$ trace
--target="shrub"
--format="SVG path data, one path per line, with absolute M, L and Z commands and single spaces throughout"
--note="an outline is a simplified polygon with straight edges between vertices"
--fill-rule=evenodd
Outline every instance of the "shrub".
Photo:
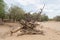
M 55 17 L 54 18 L 55 21 L 60 21 L 60 16 L 57 16 Z

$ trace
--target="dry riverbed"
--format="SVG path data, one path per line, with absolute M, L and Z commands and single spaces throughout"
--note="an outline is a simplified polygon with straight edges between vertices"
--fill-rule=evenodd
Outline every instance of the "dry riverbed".
M 9 30 L 10 32 L 11 28 L 15 29 L 13 27 L 17 28 L 20 27 L 19 23 L 5 23 L 5 25 L 0 25 L 0 40 L 60 40 L 60 22 L 53 22 L 49 21 L 51 22 L 42 22 L 40 23 L 39 21 L 39 24 L 43 25 L 43 28 L 42 28 L 44 32 L 45 35 L 40 35 L 42 34 L 36 35 L 28 35 L 18 36 L 17 38 L 17 35 L 16 37 L 17 33 L 14 33 L 13 36 L 11 36 L 5 33 L 10 33 Z M 38 26 L 38 29 L 40 29 L 40 26 Z

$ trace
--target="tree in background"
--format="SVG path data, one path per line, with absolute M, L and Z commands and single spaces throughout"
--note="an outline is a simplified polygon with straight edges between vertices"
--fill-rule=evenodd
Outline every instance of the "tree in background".
M 32 15 L 32 19 L 38 21 L 48 21 L 49 19 L 47 15 L 46 14 L 38 15 L 38 13 L 33 13 Z
M 48 21 L 49 18 L 48 17 L 46 14 L 42 14 L 44 15 L 41 15 L 41 21 Z
M 3 20 L 5 16 L 5 4 L 3 0 L 0 0 L 0 18 Z
M 24 18 L 24 15 L 25 13 L 23 9 L 17 6 L 12 6 L 9 10 L 9 19 L 13 19 L 13 21 L 20 20 Z
M 57 16 L 53 18 L 55 21 L 60 21 L 60 16 Z
M 41 15 L 45 6 L 44 4 L 43 9 L 42 7 L 38 13 L 36 13 L 36 12 L 32 14 L 30 12 L 26 13 L 25 12 L 23 9 L 16 5 L 14 5 L 10 7 L 7 14 L 5 14 L 5 18 L 9 19 L 11 21 L 15 22 L 16 21 L 20 21 L 21 19 L 26 20 L 26 19 L 30 20 L 39 21 L 48 21 L 48 16 L 44 14 L 42 15 Z
M 40 15 L 39 14 L 35 12 L 35 13 L 32 14 L 32 19 L 35 21 L 40 21 Z

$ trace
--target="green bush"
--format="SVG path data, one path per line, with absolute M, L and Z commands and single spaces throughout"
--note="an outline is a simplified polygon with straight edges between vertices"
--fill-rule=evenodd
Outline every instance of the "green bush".
M 25 13 L 23 9 L 17 6 L 12 6 L 9 10 L 9 19 L 13 19 L 13 21 L 17 21 L 23 19 L 24 17 L 24 15 Z
M 46 14 L 40 15 L 37 13 L 33 13 L 32 16 L 33 20 L 40 21 L 48 21 L 49 18 L 48 17 Z
M 57 16 L 55 17 L 54 18 L 55 21 L 60 21 L 60 16 Z
M 49 19 L 47 15 L 43 14 L 42 16 L 41 14 L 41 21 L 48 21 L 48 19 Z

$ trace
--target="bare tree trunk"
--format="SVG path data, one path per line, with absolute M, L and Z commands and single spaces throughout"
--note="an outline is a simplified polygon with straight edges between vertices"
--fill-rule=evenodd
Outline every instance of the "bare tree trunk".
M 1 17 L 0 20 L 0 25 L 3 25 L 3 21 Z

